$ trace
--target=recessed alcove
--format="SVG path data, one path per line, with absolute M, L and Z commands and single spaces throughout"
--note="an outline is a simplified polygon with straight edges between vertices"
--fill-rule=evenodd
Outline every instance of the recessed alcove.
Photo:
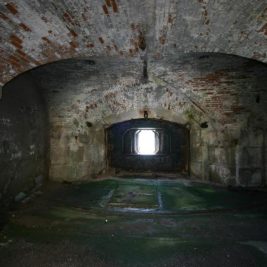
M 110 168 L 115 168 L 116 172 L 120 170 L 129 171 L 158 172 L 178 172 L 187 175 L 189 170 L 189 131 L 185 126 L 165 120 L 147 119 L 136 119 L 113 124 L 107 130 L 107 142 L 109 165 Z M 144 145 L 145 147 L 141 149 L 140 145 Z

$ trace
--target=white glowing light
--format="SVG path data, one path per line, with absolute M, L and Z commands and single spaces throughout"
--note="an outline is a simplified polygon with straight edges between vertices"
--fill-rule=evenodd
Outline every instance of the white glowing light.
M 156 136 L 154 131 L 152 130 L 140 130 L 137 134 L 137 150 L 138 154 L 143 155 L 152 155 L 156 154 Z

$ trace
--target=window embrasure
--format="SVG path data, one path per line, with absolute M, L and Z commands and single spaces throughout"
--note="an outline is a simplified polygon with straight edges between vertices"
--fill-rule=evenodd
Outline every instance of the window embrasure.
M 159 150 L 159 136 L 157 131 L 155 130 L 157 129 L 139 129 L 141 130 L 137 130 L 135 134 L 135 152 L 140 155 L 156 155 Z

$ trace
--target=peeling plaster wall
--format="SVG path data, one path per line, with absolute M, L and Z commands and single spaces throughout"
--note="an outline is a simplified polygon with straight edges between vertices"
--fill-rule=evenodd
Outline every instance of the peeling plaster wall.
M 136 59 L 131 60 L 114 57 L 98 57 L 87 60 L 68 60 L 45 66 L 32 71 L 32 75 L 40 85 L 46 98 L 49 109 L 51 150 L 50 159 L 50 178 L 54 180 L 86 180 L 106 172 L 105 141 L 105 128 L 116 122 L 143 117 L 143 111 L 148 110 L 149 118 L 160 118 L 178 123 L 190 125 L 191 153 L 191 174 L 203 180 L 245 186 L 260 185 L 265 182 L 266 156 L 266 150 L 265 139 L 267 122 L 265 117 L 267 104 L 267 70 L 266 65 L 258 62 L 238 57 L 211 53 L 195 53 L 148 62 L 148 80 L 143 80 L 143 61 Z M 207 121 L 209 128 L 205 129 L 200 127 L 200 123 Z
M 241 130 L 240 134 L 238 134 L 225 131 L 209 130 L 196 130 L 191 136 L 191 168 L 192 174 L 198 177 L 202 177 L 203 180 L 222 183 L 230 185 L 253 186 L 260 186 L 266 184 L 266 169 L 267 165 L 266 158 L 266 145 L 264 140 L 266 137 L 266 129 L 263 125 L 255 127 L 253 125 L 249 125 L 246 129 Z
M 29 74 L 24 74 L 9 82 L 3 89 L 3 97 L 0 101 L 0 171 L 0 206 L 8 204 L 12 201 L 13 197 L 20 192 L 26 192 L 32 189 L 41 183 L 47 175 L 47 165 L 46 158 L 48 153 L 47 148 L 48 143 L 47 136 L 47 121 L 46 112 L 43 100 L 38 91 Z
M 34 177 L 44 176 L 47 170 L 44 166 L 45 156 L 50 157 L 49 172 L 51 180 L 86 180 L 106 172 L 105 127 L 113 123 L 143 116 L 143 110 L 148 110 L 150 117 L 164 119 L 191 126 L 191 174 L 204 180 L 248 186 L 266 183 L 266 118 L 267 96 L 266 92 L 267 76 L 266 68 L 267 56 L 267 0 L 242 1 L 222 0 L 215 1 L 203 0 L 188 1 L 184 0 L 102 0 L 66 1 L 42 0 L 0 1 L 0 88 L 4 87 L 4 95 L 0 103 L 0 162 L 1 166 L 0 197 L 4 194 L 15 194 L 19 187 L 26 188 L 32 184 Z M 34 88 L 37 84 L 42 90 L 49 114 L 49 128 L 45 123 L 46 111 Z M 45 153 L 44 137 L 46 128 L 50 130 L 50 153 Z M 17 78 L 9 84 L 4 85 L 19 74 L 31 69 L 31 73 Z M 199 123 L 207 121 L 209 126 L 206 130 L 199 127 Z M 238 57 L 227 55 L 231 54 L 257 60 L 258 62 Z M 54 61 L 58 62 L 35 69 L 35 67 Z M 69 58 L 78 58 L 70 61 L 60 61 Z M 21 103 L 25 103 L 25 109 L 20 109 Z M 30 77 L 34 77 L 34 85 Z
M 45 0 L 13 0 L 0 2 L 0 68 L 1 74 L 0 85 L 4 84 L 11 79 L 21 73 L 36 66 L 62 59 L 77 57 L 104 56 L 121 56 L 127 58 L 138 58 L 146 48 L 151 58 L 160 58 L 168 54 L 174 55 L 189 52 L 217 52 L 237 55 L 256 59 L 263 62 L 267 62 L 266 50 L 267 42 L 267 0 L 242 0 L 237 1 L 227 0 L 196 0 L 192 1 L 184 0 L 84 0 L 67 0 L 63 1 Z
M 210 127 L 206 129 L 197 128 L 191 135 L 191 169 L 193 174 L 206 180 L 243 185 L 258 185 L 266 183 L 266 147 L 265 143 L 266 129 L 267 93 L 266 91 L 267 81 L 266 65 L 238 57 L 220 54 L 202 53 L 169 58 L 159 61 L 151 62 L 150 71 L 158 81 L 173 89 L 178 89 L 194 107 L 196 111 L 188 109 L 188 119 L 194 124 L 205 120 L 209 122 Z

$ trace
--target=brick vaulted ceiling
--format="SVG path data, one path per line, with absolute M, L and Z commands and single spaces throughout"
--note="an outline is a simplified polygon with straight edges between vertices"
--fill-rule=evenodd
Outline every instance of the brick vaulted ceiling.
M 267 62 L 267 0 L 190 0 L 64 0 L 20 0 L 6 1 L 0 0 L 0 85 L 2 85 L 20 73 L 37 66 L 62 59 L 77 57 L 86 58 L 92 56 L 117 56 L 139 58 L 143 54 L 147 54 L 149 58 L 157 59 L 168 55 L 191 52 L 215 52 L 232 54 Z

